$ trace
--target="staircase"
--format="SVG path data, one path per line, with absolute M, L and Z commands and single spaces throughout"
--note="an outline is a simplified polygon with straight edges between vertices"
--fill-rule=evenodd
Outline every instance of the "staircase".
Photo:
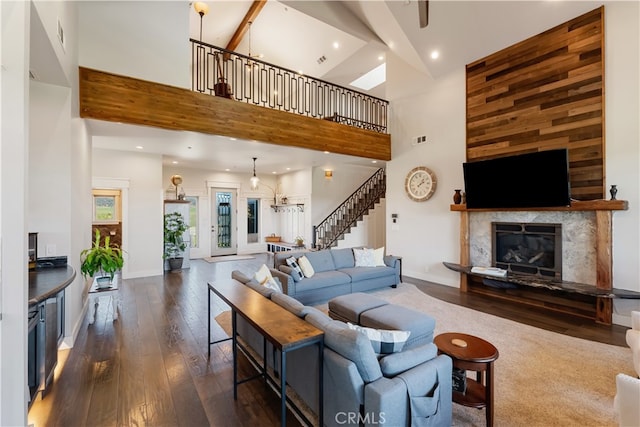
M 330 214 L 318 225 L 314 226 L 313 247 L 317 249 L 324 249 L 335 247 L 340 239 L 343 239 L 345 234 L 349 233 L 352 227 L 354 227 L 385 195 L 386 187 L 386 177 L 384 169 L 379 169 L 363 184 L 356 190 L 337 208 Z

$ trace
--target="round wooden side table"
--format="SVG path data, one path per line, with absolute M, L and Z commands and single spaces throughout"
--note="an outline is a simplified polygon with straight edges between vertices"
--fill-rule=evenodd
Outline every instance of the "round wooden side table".
M 498 350 L 490 343 L 480 338 L 465 333 L 442 333 L 433 340 L 440 352 L 446 354 L 453 359 L 453 367 L 476 372 L 476 379 L 467 378 L 466 391 L 462 393 L 457 391 L 453 391 L 453 401 L 462 405 L 477 408 L 486 408 L 486 426 L 493 426 L 494 376 L 493 362 L 500 356 Z

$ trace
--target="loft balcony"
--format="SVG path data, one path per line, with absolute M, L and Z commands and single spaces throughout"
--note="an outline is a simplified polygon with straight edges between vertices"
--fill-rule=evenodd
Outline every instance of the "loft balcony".
M 192 86 L 191 90 L 80 67 L 80 117 L 86 118 L 233 137 L 286 146 L 316 150 L 386 161 L 391 159 L 390 137 L 387 133 L 387 101 L 307 76 L 243 55 L 197 41 L 192 39 Z

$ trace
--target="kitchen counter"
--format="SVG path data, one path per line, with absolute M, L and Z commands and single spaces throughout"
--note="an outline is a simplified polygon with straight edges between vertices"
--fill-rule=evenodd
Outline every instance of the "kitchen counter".
M 34 270 L 29 272 L 29 284 L 28 305 L 33 306 L 57 294 L 68 286 L 74 279 L 76 275 L 75 269 L 68 265 L 66 267 L 48 268 Z

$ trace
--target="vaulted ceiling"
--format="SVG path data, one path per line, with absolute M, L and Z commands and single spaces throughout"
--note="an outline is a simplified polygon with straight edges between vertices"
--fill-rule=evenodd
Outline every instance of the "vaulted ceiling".
M 243 54 L 249 54 L 249 42 L 252 55 L 263 54 L 262 60 L 348 87 L 349 83 L 392 57 L 395 65 L 392 73 L 387 72 L 387 82 L 367 92 L 372 95 L 390 100 L 410 95 L 423 88 L 422 82 L 440 78 L 468 63 L 504 48 L 600 6 L 603 2 L 549 0 L 533 1 L 429 1 L 429 26 L 421 30 L 419 25 L 417 0 L 381 1 L 286 1 L 268 0 L 235 50 Z M 233 153 L 225 154 L 225 150 L 206 148 L 215 145 L 199 136 L 173 134 L 164 138 L 154 132 L 145 133 L 123 125 L 119 129 L 92 122 L 91 127 L 98 145 L 118 149 L 118 139 L 124 135 L 131 138 L 122 139 L 119 148 L 133 150 L 131 139 L 139 138 L 172 139 L 181 138 L 188 150 L 178 144 L 156 144 L 158 152 L 165 156 L 166 165 L 179 158 L 181 165 L 214 169 L 233 163 L 230 159 L 245 155 L 248 160 L 236 166 L 235 170 L 249 172 L 251 165 L 249 159 L 257 150 L 265 168 L 282 174 L 287 167 L 332 166 L 339 164 L 370 164 L 370 161 L 346 156 L 324 157 L 302 150 L 270 146 L 250 141 L 235 141 Z M 189 2 L 190 36 L 199 40 L 202 22 L 202 42 L 225 48 L 254 2 L 242 0 L 225 1 L 213 0 L 208 2 L 209 12 L 201 19 Z M 430 57 L 434 49 L 441 53 L 437 60 Z M 420 83 L 407 79 L 408 75 L 419 77 Z M 195 153 L 199 156 L 189 156 L 184 153 Z M 326 61 L 317 61 L 323 55 Z

